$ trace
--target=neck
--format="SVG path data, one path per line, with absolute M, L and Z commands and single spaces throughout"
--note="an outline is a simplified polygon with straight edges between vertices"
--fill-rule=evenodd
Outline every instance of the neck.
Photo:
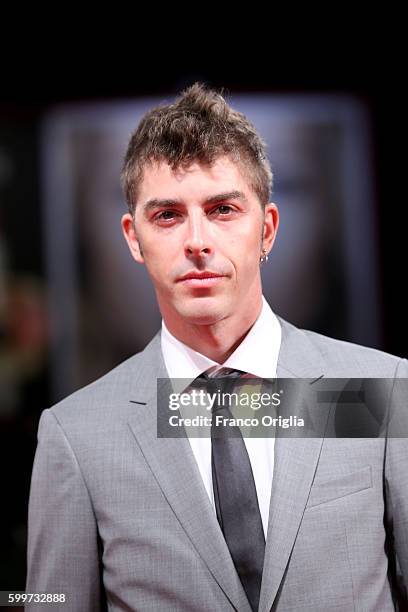
M 209 325 L 198 325 L 184 320 L 180 322 L 169 321 L 164 318 L 167 327 L 171 334 L 179 340 L 194 350 L 220 364 L 224 363 L 228 358 L 236 349 L 244 339 L 258 318 L 262 308 L 262 296 L 260 295 L 255 308 L 253 306 L 250 312 L 244 313 L 235 313 Z

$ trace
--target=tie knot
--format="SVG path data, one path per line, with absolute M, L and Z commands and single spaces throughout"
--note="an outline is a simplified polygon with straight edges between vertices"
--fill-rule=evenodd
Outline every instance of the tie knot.
M 211 368 L 207 370 L 200 375 L 204 380 L 212 380 L 225 378 L 230 379 L 234 379 L 238 378 L 246 372 L 232 368 L 222 367 L 217 369 Z
M 225 392 L 229 392 L 234 388 L 235 382 L 246 372 L 232 368 L 224 367 L 216 369 L 216 366 L 207 370 L 197 377 L 196 382 L 205 387 L 207 391 L 212 392 L 220 391 Z

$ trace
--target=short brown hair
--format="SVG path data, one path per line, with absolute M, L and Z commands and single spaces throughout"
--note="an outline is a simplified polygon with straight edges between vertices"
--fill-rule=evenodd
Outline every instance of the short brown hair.
M 152 162 L 167 162 L 174 171 L 180 167 L 185 168 L 195 162 L 210 165 L 220 156 L 225 155 L 241 165 L 242 170 L 246 173 L 250 185 L 264 207 L 268 203 L 272 186 L 272 173 L 266 154 L 266 146 L 253 126 L 245 116 L 230 107 L 221 94 L 200 83 L 196 83 L 184 91 L 174 103 L 154 108 L 145 114 L 131 138 L 126 153 L 121 178 L 123 188 L 130 212 L 134 214 L 138 191 L 145 165 Z

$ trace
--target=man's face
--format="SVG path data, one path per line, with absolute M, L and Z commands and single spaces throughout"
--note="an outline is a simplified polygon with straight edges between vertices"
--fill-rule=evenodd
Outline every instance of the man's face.
M 272 203 L 267 206 L 264 213 L 257 197 L 252 191 L 239 167 L 227 157 L 219 157 L 210 168 L 195 162 L 185 170 L 173 171 L 166 162 L 147 164 L 139 191 L 134 221 L 128 213 L 122 219 L 122 228 L 130 249 L 135 260 L 146 265 L 155 288 L 161 312 L 169 330 L 180 324 L 210 325 L 232 316 L 250 320 L 259 313 L 261 294 L 259 263 L 262 247 L 268 252 L 272 246 L 278 223 L 277 209 Z

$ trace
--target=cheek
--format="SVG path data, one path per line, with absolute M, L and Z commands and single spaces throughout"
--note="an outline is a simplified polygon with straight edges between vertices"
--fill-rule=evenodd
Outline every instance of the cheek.
M 155 285 L 158 284 L 162 284 L 169 275 L 169 259 L 164 252 L 157 252 L 156 250 L 148 249 L 150 250 L 144 249 L 144 259 L 145 263 L 148 273 Z
M 234 269 L 235 281 L 238 285 L 246 287 L 250 286 L 259 272 L 259 257 L 258 252 L 254 249 L 251 253 L 244 249 L 242 249 L 233 255 L 230 260 Z
M 160 235 L 150 234 L 142 236 L 140 243 L 143 249 L 145 257 L 152 268 L 162 269 L 164 267 L 169 267 L 174 255 L 172 241 L 165 237 L 164 239 Z
M 230 256 L 231 260 L 234 261 L 242 267 L 247 268 L 252 268 L 254 264 L 258 264 L 261 250 L 261 232 L 258 227 L 257 229 L 251 228 L 251 230 L 241 232 L 225 239 L 225 254 Z
M 169 249 L 167 244 L 162 243 L 160 250 L 156 248 L 145 253 L 145 264 L 149 275 L 155 287 L 167 291 L 174 289 L 173 283 L 174 279 L 180 275 L 184 270 L 174 252 Z

